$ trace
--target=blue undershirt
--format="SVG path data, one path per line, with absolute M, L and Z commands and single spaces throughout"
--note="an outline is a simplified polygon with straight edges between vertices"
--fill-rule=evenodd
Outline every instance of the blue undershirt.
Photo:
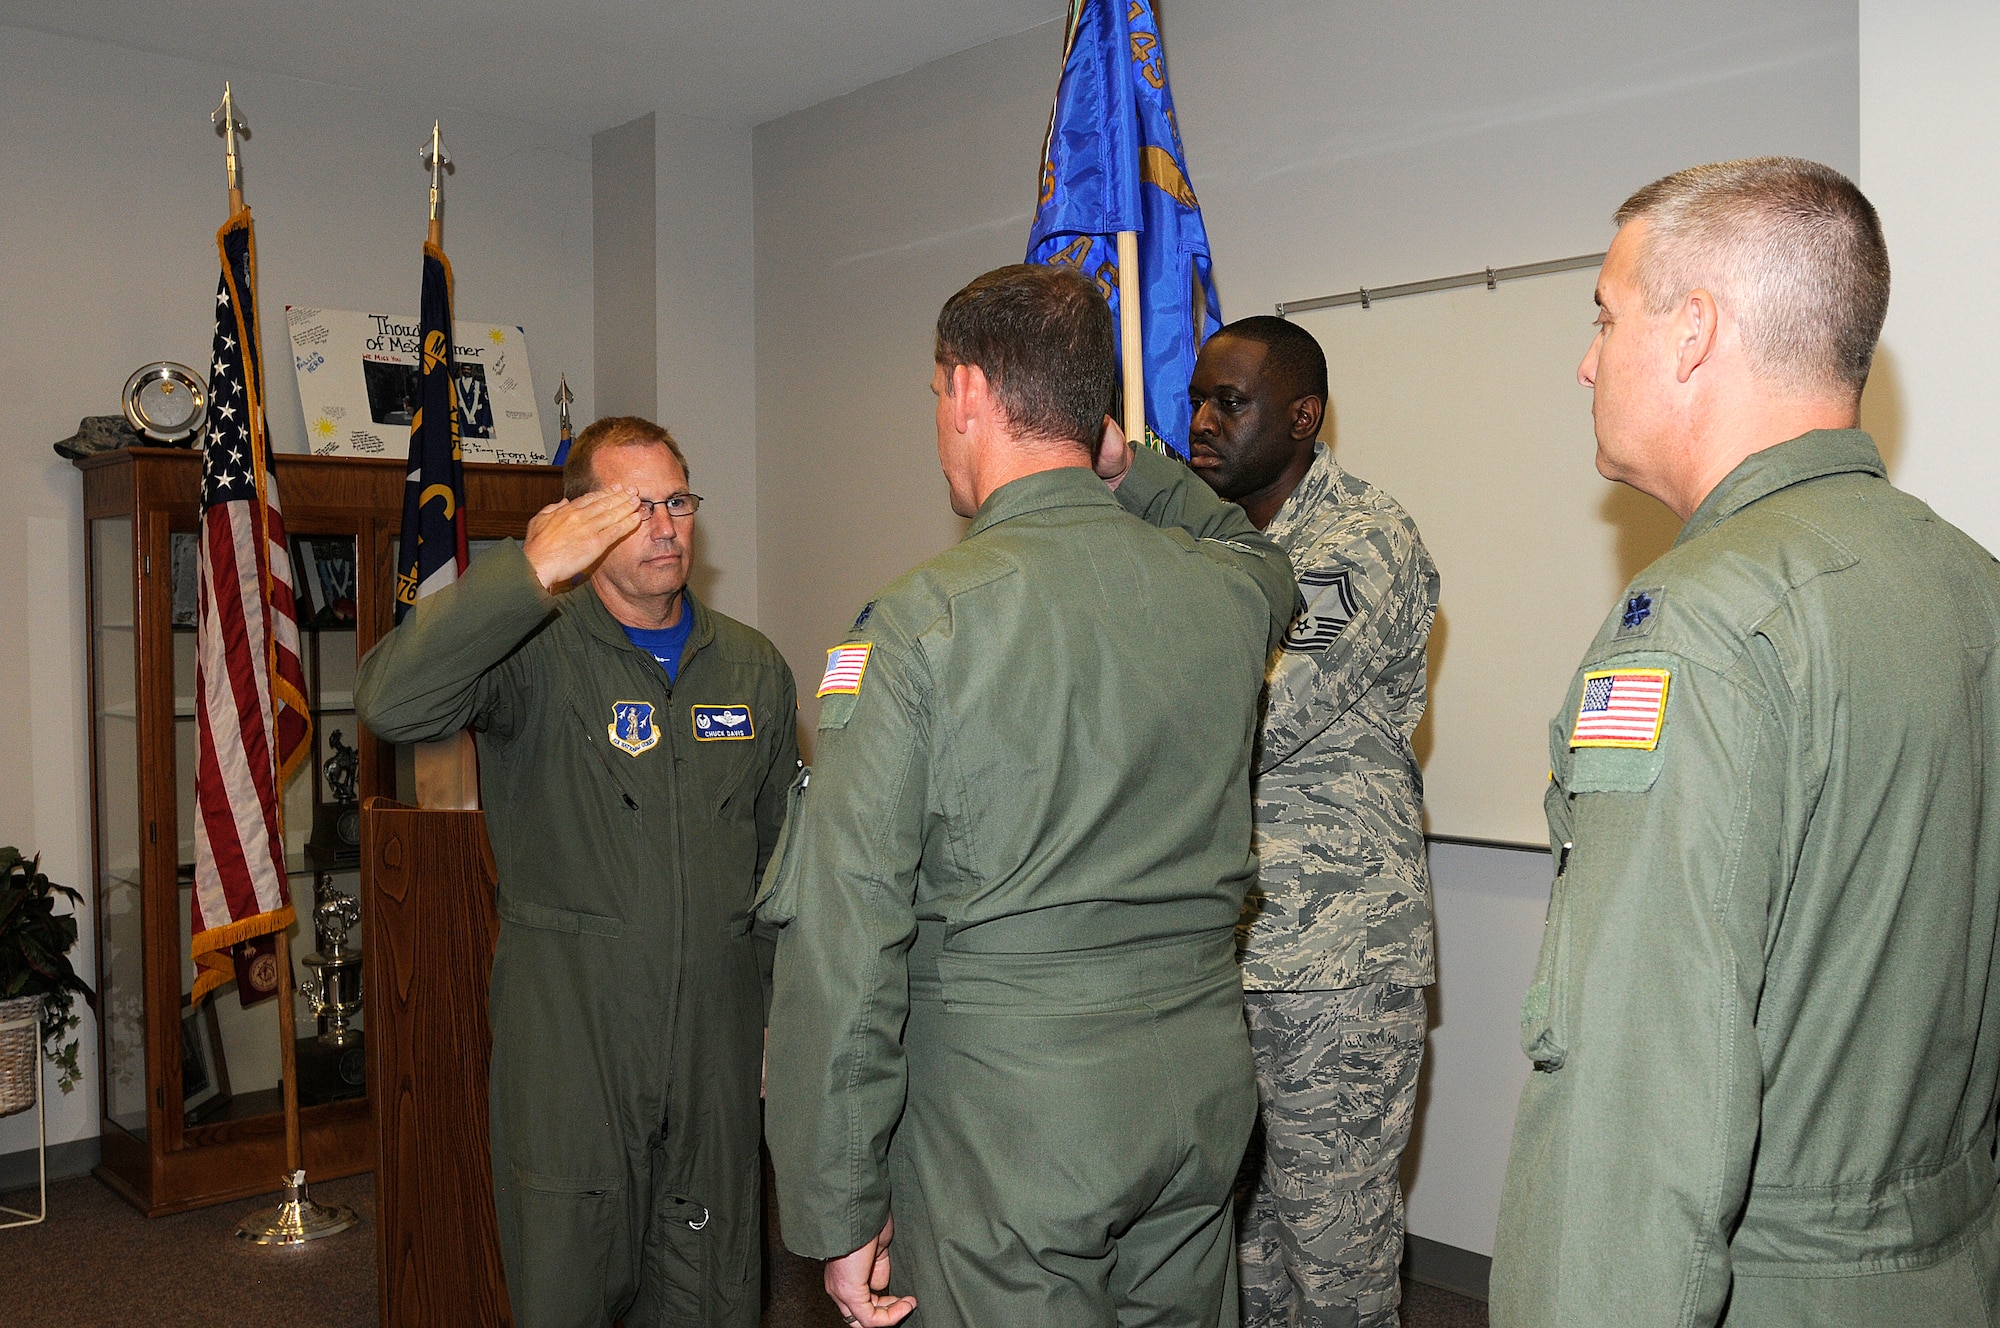
M 636 646 L 652 655 L 667 672 L 670 683 L 676 680 L 680 657 L 691 632 L 693 617 L 691 608 L 683 599 L 678 622 L 664 629 L 647 630 L 621 624 L 623 631 Z

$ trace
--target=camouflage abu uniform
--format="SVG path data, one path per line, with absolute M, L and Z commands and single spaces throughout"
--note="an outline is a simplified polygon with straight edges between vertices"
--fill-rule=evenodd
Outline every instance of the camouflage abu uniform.
M 1265 531 L 1289 556 L 1307 604 L 1274 659 L 1256 769 L 1255 843 L 1260 873 L 1237 932 L 1261 1104 L 1260 1137 L 1245 1162 L 1256 1191 L 1245 1207 L 1239 1247 L 1245 1325 L 1395 1325 L 1403 1225 L 1398 1166 L 1411 1124 L 1427 1019 L 1421 988 L 1434 981 L 1432 917 L 1421 817 L 1421 780 L 1410 742 L 1426 703 L 1426 645 L 1438 598 L 1438 576 L 1412 522 L 1391 497 L 1341 469 L 1322 442 L 1310 469 Z

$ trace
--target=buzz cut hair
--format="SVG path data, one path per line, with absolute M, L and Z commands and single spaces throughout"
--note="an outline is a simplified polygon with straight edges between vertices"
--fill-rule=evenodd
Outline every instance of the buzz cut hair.
M 1271 315 L 1256 315 L 1223 326 L 1209 340 L 1226 336 L 1261 344 L 1266 348 L 1265 372 L 1281 385 L 1289 401 L 1315 395 L 1324 405 L 1329 395 L 1327 360 L 1322 347 L 1309 332 L 1289 320 Z
M 1106 299 L 1095 283 L 1066 268 L 1018 263 L 982 274 L 946 301 L 936 322 L 934 355 L 948 379 L 959 364 L 981 368 L 1010 427 L 1020 439 L 1073 444 L 1094 451 L 1113 400 L 1115 361 L 1112 320 Z
M 597 419 L 573 439 L 563 467 L 563 498 L 572 501 L 597 488 L 593 462 L 594 454 L 607 448 L 641 446 L 663 446 L 669 450 L 691 483 L 691 469 L 679 445 L 666 428 L 641 416 L 612 416 Z
M 1768 381 L 1816 395 L 1859 395 L 1866 382 L 1889 302 L 1890 268 L 1879 216 L 1852 181 L 1826 165 L 1794 157 L 1758 157 L 1690 167 L 1637 190 L 1613 215 L 1618 226 L 1642 220 L 1649 226 L 1636 261 L 1637 282 L 1650 314 L 1669 314 L 1696 288 L 1707 288 L 1739 324 L 1753 373 Z

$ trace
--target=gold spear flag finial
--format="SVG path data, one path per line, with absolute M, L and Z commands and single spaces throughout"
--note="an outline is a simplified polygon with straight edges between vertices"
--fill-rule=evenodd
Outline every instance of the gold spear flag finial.
M 573 392 L 567 387 L 566 372 L 559 377 L 559 388 L 553 399 L 559 411 L 559 444 L 551 464 L 562 465 L 566 460 L 573 439 L 570 406 L 574 399 Z
M 455 170 L 453 160 L 441 145 L 441 121 L 434 121 L 433 131 L 428 142 L 420 149 L 420 159 L 431 174 L 429 206 L 430 243 L 441 245 L 442 231 L 442 177 L 448 171 Z
M 225 139 L 227 175 L 230 209 L 232 215 L 244 207 L 239 179 L 238 134 L 248 136 L 248 126 L 236 116 L 231 85 L 226 81 L 222 101 L 210 117 L 216 132 Z

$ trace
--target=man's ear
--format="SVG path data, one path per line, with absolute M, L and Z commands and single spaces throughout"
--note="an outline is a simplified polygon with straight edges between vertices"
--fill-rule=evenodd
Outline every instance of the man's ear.
M 1672 347 L 1675 353 L 1677 381 L 1686 385 L 1696 370 L 1714 356 L 1718 342 L 1719 312 L 1714 295 L 1704 288 L 1697 287 L 1686 296 L 1672 324 Z
M 1294 441 L 1309 441 L 1317 438 L 1323 421 L 1324 402 L 1318 395 L 1306 395 L 1295 400 L 1290 407 L 1290 435 Z
M 989 417 L 994 406 L 989 383 L 983 369 L 975 365 L 959 364 L 952 369 L 949 398 L 952 412 L 952 423 L 958 433 L 968 432 L 973 420 Z

